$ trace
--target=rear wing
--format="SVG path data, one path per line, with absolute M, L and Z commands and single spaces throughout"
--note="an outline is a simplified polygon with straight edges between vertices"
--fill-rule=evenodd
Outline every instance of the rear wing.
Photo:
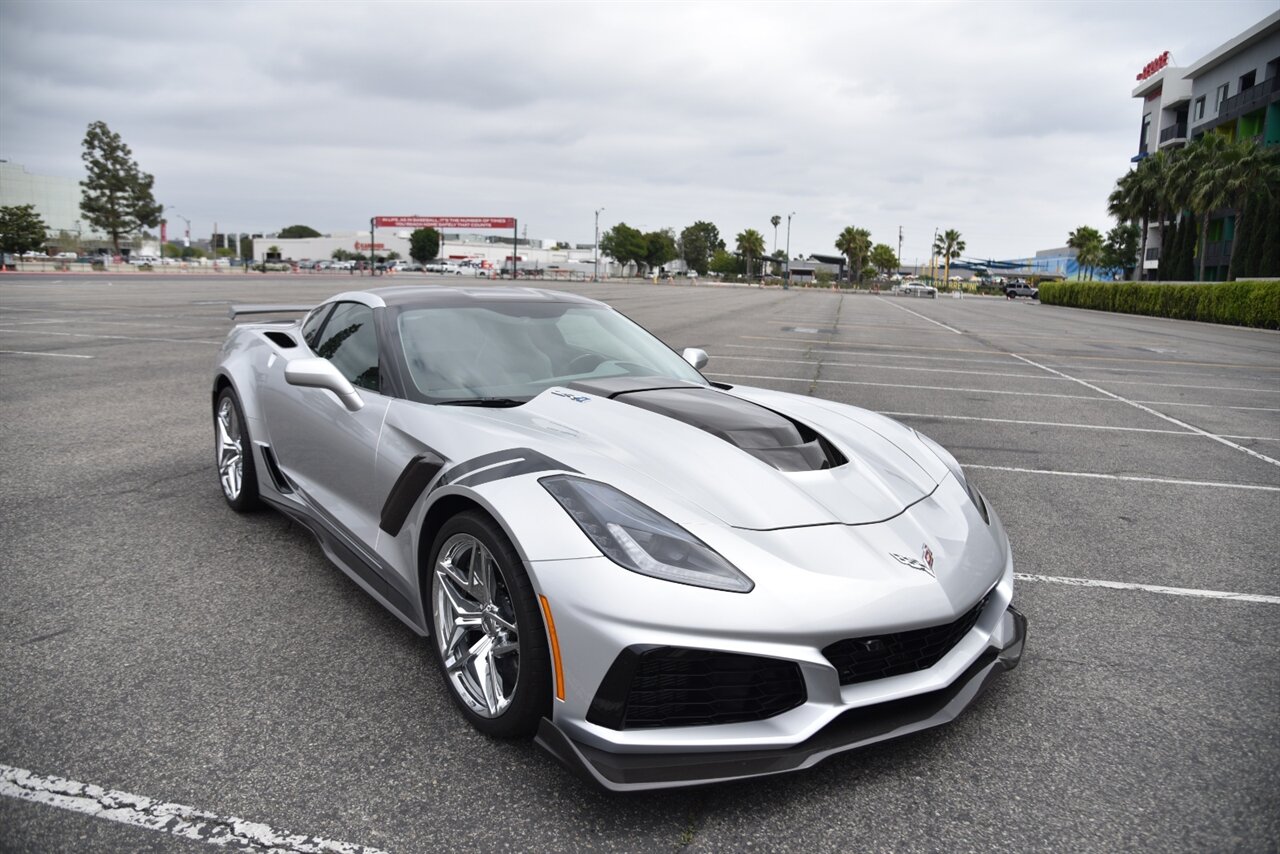
M 231 305 L 228 311 L 228 317 L 232 319 L 245 315 L 256 315 L 294 313 L 305 313 L 311 311 L 314 306 L 308 305 L 264 304 L 260 305 Z

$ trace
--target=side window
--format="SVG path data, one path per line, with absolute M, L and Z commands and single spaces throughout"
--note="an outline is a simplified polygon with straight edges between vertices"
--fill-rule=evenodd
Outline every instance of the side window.
M 314 351 L 317 345 L 317 339 L 324 321 L 331 309 L 332 305 L 324 305 L 313 310 L 302 325 L 302 334 L 307 345 Z
M 380 391 L 377 339 L 372 309 L 357 303 L 338 303 L 324 327 L 323 333 L 314 349 L 318 356 L 330 360 L 354 386 L 374 391 Z

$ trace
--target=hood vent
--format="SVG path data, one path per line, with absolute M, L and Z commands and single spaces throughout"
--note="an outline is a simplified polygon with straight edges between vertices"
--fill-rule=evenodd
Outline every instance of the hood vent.
M 612 394 L 614 400 L 681 421 L 726 441 L 780 471 L 787 472 L 812 471 L 834 468 L 848 461 L 830 442 L 807 426 L 757 404 L 726 394 L 695 386 L 680 388 L 653 388 Z

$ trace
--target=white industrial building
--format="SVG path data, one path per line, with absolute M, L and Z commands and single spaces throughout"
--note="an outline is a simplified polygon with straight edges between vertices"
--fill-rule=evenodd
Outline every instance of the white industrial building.
M 368 230 L 339 232 L 313 238 L 285 239 L 266 237 L 253 239 L 253 254 L 255 261 L 280 260 L 299 262 L 331 259 L 337 250 L 386 257 L 395 252 L 402 259 L 410 259 L 410 231 L 401 229 L 375 230 L 372 240 Z M 515 252 L 517 269 L 592 275 L 595 269 L 595 250 L 591 243 L 570 248 L 547 248 L 543 241 L 522 239 Z M 510 269 L 513 254 L 511 238 L 476 234 L 445 232 L 442 237 L 438 258 L 443 261 L 481 263 L 496 270 Z M 601 254 L 599 270 L 601 276 L 616 276 L 631 273 Z

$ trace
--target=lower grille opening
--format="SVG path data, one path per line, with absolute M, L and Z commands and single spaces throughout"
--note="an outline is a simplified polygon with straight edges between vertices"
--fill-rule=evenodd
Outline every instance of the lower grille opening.
M 711 725 L 763 720 L 804 704 L 807 694 L 798 664 L 783 660 L 705 650 L 671 647 L 632 647 L 622 652 L 606 675 L 588 713 L 587 721 L 615 729 Z
M 837 669 L 841 685 L 854 684 L 914 672 L 932 667 L 953 648 L 975 625 L 993 593 L 989 593 L 958 619 L 948 624 L 901 632 L 841 640 L 825 648 L 822 653 Z

